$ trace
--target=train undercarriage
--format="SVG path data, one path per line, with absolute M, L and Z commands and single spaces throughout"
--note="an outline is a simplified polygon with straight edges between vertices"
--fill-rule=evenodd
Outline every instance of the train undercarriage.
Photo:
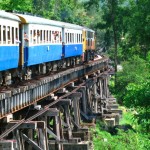
M 76 67 L 75 66 L 83 63 L 81 56 L 79 56 L 75 57 L 63 58 L 61 60 L 45 63 L 40 64 L 27 67 L 14 69 L 9 70 L 0 72 L 0 86 L 7 86 L 13 84 L 17 84 L 17 83 L 25 80 L 29 80 L 34 78 L 40 75 L 55 73 L 53 72 L 57 71 L 61 71 L 59 70 L 72 67 Z

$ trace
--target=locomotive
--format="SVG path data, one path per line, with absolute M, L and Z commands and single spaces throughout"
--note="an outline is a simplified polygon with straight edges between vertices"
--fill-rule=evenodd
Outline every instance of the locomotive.
M 80 62 L 87 62 L 94 59 L 95 43 L 95 32 L 89 28 L 69 23 L 58 21 L 51 20 L 35 16 L 13 13 L 9 13 L 4 11 L 0 11 L 0 85 L 9 85 L 17 79 L 22 80 L 27 80 L 31 79 L 34 75 L 45 74 L 57 68 L 58 69 L 64 66 L 71 66 L 76 64 Z

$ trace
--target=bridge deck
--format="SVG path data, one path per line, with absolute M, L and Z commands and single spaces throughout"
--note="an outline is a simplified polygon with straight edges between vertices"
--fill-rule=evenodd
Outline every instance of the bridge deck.
M 60 88 L 61 88 L 73 81 L 77 80 L 86 75 L 88 75 L 98 70 L 102 70 L 103 71 L 106 67 L 107 69 L 108 60 L 107 58 L 103 58 L 103 59 L 92 62 L 88 64 L 86 64 L 73 68 L 68 69 L 64 71 L 59 72 L 56 74 L 51 75 L 43 77 L 39 77 L 38 79 L 30 80 L 25 83 L 23 83 L 14 88 L 9 87 L 11 88 L 1 90 L 0 93 L 0 119 L 7 116 L 9 114 L 13 113 L 22 109 L 30 105 L 35 103 L 40 100 L 48 96 L 52 93 Z

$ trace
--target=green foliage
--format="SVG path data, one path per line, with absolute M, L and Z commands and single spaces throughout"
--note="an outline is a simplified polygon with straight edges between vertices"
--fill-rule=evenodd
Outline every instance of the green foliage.
M 128 109 L 124 107 L 120 107 L 119 110 L 120 108 L 123 112 L 122 118 L 120 119 L 119 124 L 121 125 L 126 124 L 130 124 L 133 128 L 137 130 L 137 125 L 138 127 L 136 120 L 134 118 L 134 113 L 136 113 L 132 110 Z
M 123 65 L 123 71 L 117 73 L 117 84 L 115 94 L 116 94 L 119 101 L 129 108 L 134 108 L 137 112 L 137 114 L 135 116 L 139 124 L 141 124 L 143 132 L 145 129 L 145 132 L 149 132 L 150 130 L 149 125 L 150 127 L 150 122 L 149 118 L 150 114 L 150 107 L 149 109 L 150 103 L 149 99 L 150 95 L 150 68 L 149 58 L 147 58 L 148 61 L 142 59 L 137 56 L 135 56 L 129 61 L 125 62 L 121 65 Z
M 0 2 L 0 9 L 12 11 L 29 12 L 31 12 L 32 8 L 32 1 L 30 0 L 3 0 L 1 1 Z
M 94 150 L 103 150 L 101 149 L 108 150 L 121 150 L 119 149 L 128 150 L 148 150 L 150 147 L 150 142 L 148 136 L 149 135 L 145 135 L 137 133 L 136 133 L 132 131 L 123 132 L 122 130 L 119 130 L 118 134 L 114 136 L 113 136 L 109 133 L 105 131 L 101 130 L 101 128 L 100 123 L 97 123 L 96 128 L 93 132 L 94 138 L 93 137 L 94 146 Z

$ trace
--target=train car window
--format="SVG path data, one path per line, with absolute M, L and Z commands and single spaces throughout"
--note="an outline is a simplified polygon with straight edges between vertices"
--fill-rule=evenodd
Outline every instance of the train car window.
M 79 44 L 80 42 L 81 35 L 79 33 Z
M 75 33 L 75 43 L 77 43 L 77 33 Z
M 46 34 L 46 41 L 48 44 L 49 40 L 49 31 L 47 29 Z
M 67 43 L 67 33 L 65 33 L 65 43 Z
M 78 42 L 78 33 L 77 35 L 77 44 Z
M 59 32 L 57 31 L 55 31 L 55 38 L 57 44 L 59 41 Z
M 90 40 L 88 38 L 88 46 L 90 46 Z
M 45 43 L 47 43 L 47 30 L 45 30 Z
M 13 32 L 14 32 L 14 45 L 15 44 L 17 43 L 15 42 L 20 43 L 22 42 L 19 40 L 23 39 L 19 36 L 21 36 L 19 32 L 19 28 L 16 28 L 15 30 L 15 27 Z M 16 31 L 16 35 L 15 33 Z M 28 38 L 29 40 L 29 37 Z M 12 34 L 13 34 L 13 33 L 12 33 Z
M 39 45 L 40 41 L 40 32 L 41 31 L 37 30 L 37 42 Z
M 68 32 L 68 38 L 67 42 L 70 43 L 70 34 Z
M 54 40 L 53 31 L 51 31 L 51 41 L 53 44 Z
M 52 40 L 51 38 L 52 42 L 53 44 L 55 42 L 55 38 L 54 31 L 53 30 L 51 35 L 52 37 L 51 36 Z
M 33 33 L 31 29 L 30 31 L 30 43 L 32 43 L 32 41 L 33 37 L 32 39 Z
M 72 44 L 73 42 L 73 40 L 72 33 L 70 33 L 70 40 Z
M 11 30 L 10 32 L 10 26 L 8 26 L 7 29 L 7 43 L 10 44 L 11 44 L 11 32 L 10 34 Z
M 69 33 L 67 33 L 67 43 L 69 43 Z
M 11 34 L 12 40 L 12 44 L 14 44 L 14 36 L 15 38 L 14 31 L 14 27 L 11 27 Z M 16 36 L 16 40 L 19 40 L 18 37 L 17 33 Z
M 62 41 L 62 37 L 61 32 L 59 32 L 60 38 L 59 36 L 60 42 L 61 44 Z
M 72 33 L 72 43 L 74 43 L 74 33 Z
M 90 38 L 94 38 L 94 33 L 92 31 L 92 37 Z
M 69 43 L 71 43 L 71 33 L 69 33 Z
M 19 41 L 19 29 L 17 28 L 12 28 L 12 41 L 14 44 L 15 40 L 18 41 Z
M 2 42 L 2 35 L 1 32 L 2 34 L 1 29 L 1 24 L 0 26 L 0 45 Z
M 89 38 L 92 38 L 92 33 L 90 31 L 89 36 Z
M 72 34 L 70 32 L 70 43 L 72 43 Z
M 70 42 L 69 41 L 69 34 L 68 32 L 66 37 L 67 39 L 66 38 L 66 43 Z
M 56 43 L 59 43 L 59 31 L 55 31 L 55 39 Z
M 70 43 L 70 33 L 68 33 L 68 43 Z
M 75 32 L 74 34 L 74 43 L 76 43 L 76 37 L 77 39 L 76 35 L 77 36 Z
M 43 39 L 43 34 L 42 36 L 43 31 L 41 29 L 40 31 L 40 43 L 42 43 Z
M 51 31 L 49 31 L 49 41 L 51 44 Z
M 70 42 L 69 41 L 69 34 L 68 32 L 66 37 L 67 39 L 66 38 L 66 43 Z
M 33 30 L 33 44 L 36 44 L 37 40 L 37 34 L 36 30 Z
M 55 31 L 52 31 L 52 42 L 55 43 L 56 42 L 56 38 Z
M 88 31 L 87 33 L 89 34 L 87 35 L 89 39 L 90 37 L 90 32 Z
M 44 35 L 45 33 L 44 38 L 45 38 L 44 43 L 48 42 L 47 41 L 46 37 L 47 37 L 46 33 L 47 33 L 45 29 L 44 31 Z
M 46 39 L 46 34 L 44 29 L 43 34 L 43 43 L 45 43 Z
M 6 44 L 6 26 L 3 26 L 3 44 Z

